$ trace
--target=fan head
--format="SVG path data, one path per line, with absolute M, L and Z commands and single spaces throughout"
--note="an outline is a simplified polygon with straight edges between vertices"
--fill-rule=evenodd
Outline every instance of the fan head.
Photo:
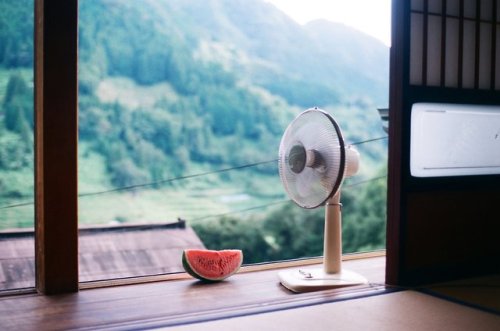
M 344 177 L 356 173 L 358 166 L 358 153 L 352 149 L 346 149 L 340 128 L 331 115 L 317 108 L 311 108 L 298 115 L 290 124 L 285 131 L 280 144 L 279 155 L 279 173 L 285 189 L 290 197 L 295 203 L 304 208 L 315 208 L 323 204 L 338 191 Z

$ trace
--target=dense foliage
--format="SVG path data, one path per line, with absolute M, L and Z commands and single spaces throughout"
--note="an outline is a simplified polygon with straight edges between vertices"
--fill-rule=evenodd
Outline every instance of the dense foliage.
M 319 256 L 323 254 L 324 215 L 324 209 L 304 210 L 290 202 L 286 203 L 263 216 L 245 219 L 234 216 L 208 220 L 192 225 L 208 249 L 222 249 L 236 247 L 244 251 L 244 263 L 253 263 L 274 260 L 292 259 Z M 375 180 L 364 186 L 356 187 L 346 187 L 343 191 L 342 197 L 343 209 L 342 221 L 343 231 L 343 252 L 348 253 L 381 249 L 385 247 L 385 213 L 386 187 L 384 178 L 380 180 Z
M 286 198 L 276 179 L 278 175 L 275 167 L 258 166 L 243 175 L 225 172 L 213 177 L 200 179 L 194 184 L 169 179 L 275 159 L 281 135 L 289 122 L 299 111 L 312 106 L 323 107 L 339 119 L 348 141 L 358 142 L 383 135 L 375 108 L 387 106 L 388 49 L 378 41 L 343 25 L 319 21 L 300 26 L 265 1 L 228 0 L 184 1 L 158 0 L 129 1 L 119 0 L 81 0 L 79 11 L 79 89 L 80 189 L 82 193 L 146 184 L 149 191 L 142 195 L 138 192 L 99 196 L 102 209 L 83 201 L 80 207 L 80 220 L 84 222 L 167 221 L 156 217 L 150 206 L 176 211 L 179 217 L 187 218 L 197 212 L 172 198 L 170 206 L 162 199 L 168 192 L 198 201 L 201 211 L 214 204 L 213 187 L 243 195 L 261 203 Z M 33 0 L 0 1 L 0 206 L 33 199 Z M 248 262 L 322 254 L 322 211 L 305 211 L 287 206 L 246 217 L 233 215 L 191 223 L 207 246 L 213 248 L 244 248 Z M 345 250 L 381 248 L 384 239 L 385 183 L 382 179 L 365 185 L 354 195 L 345 194 L 345 199 L 352 202 L 345 224 Z M 386 141 L 360 145 L 364 167 L 359 180 L 375 176 L 385 167 Z M 19 209 L 0 214 L 0 228 L 32 226 L 31 215 Z M 129 196 L 131 200 L 148 202 L 141 218 L 124 214 L 125 206 L 112 200 Z M 222 211 L 232 210 L 230 204 L 219 203 L 215 209 Z M 201 198 L 201 191 L 211 191 Z M 97 218 L 89 216 L 94 211 Z

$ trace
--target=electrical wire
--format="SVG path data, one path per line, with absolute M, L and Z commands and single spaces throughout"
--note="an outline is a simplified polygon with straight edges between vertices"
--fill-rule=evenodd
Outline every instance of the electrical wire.
M 190 222 L 195 222 L 202 221 L 207 219 L 216 218 L 237 214 L 240 214 L 254 210 L 265 209 L 269 207 L 287 203 L 292 203 L 292 200 L 288 199 L 283 200 L 279 200 L 266 204 L 260 205 L 238 210 L 231 211 L 223 213 L 208 215 L 196 218 L 191 219 Z M 345 188 L 348 188 L 369 183 L 375 181 L 388 177 L 386 176 L 380 176 L 350 184 L 344 185 Z M 29 205 L 33 205 L 33 202 L 27 202 L 23 203 L 1 207 L 0 209 L 4 209 L 25 206 Z
M 258 209 L 263 209 L 274 205 L 281 204 L 287 202 L 291 202 L 291 200 L 280 200 L 268 204 L 256 206 L 240 210 L 219 214 L 205 216 L 193 219 L 193 221 L 204 220 L 202 219 L 217 217 L 224 216 L 236 213 L 240 213 Z M 376 177 L 369 179 L 350 184 L 344 185 L 344 188 L 348 188 L 369 183 L 378 180 L 383 179 L 387 177 L 387 175 Z M 24 203 L 14 204 L 0 207 L 0 209 L 5 209 L 18 207 L 30 205 L 33 205 L 33 202 L 26 202 Z
M 210 175 L 215 174 L 252 167 L 256 166 L 270 163 L 279 161 L 275 159 L 273 160 L 263 161 L 229 168 L 225 168 L 213 171 L 206 172 L 177 177 L 148 183 L 133 185 L 107 190 L 97 192 L 85 193 L 79 194 L 78 197 L 83 197 L 99 195 L 108 193 L 134 189 L 152 186 L 160 184 L 170 183 L 175 181 L 188 179 Z
M 278 159 L 269 160 L 232 167 L 220 169 L 212 171 L 205 172 L 171 178 L 161 180 L 147 183 L 125 186 L 107 190 L 78 194 L 78 197 L 84 197 L 93 196 L 116 192 L 125 191 L 154 186 L 156 185 L 170 183 L 176 181 L 216 174 L 253 167 L 265 164 L 273 163 L 278 161 Z M 35 204 L 34 201 L 29 202 L 19 203 L 1 206 L 0 210 L 21 207 Z M 373 138 L 362 141 L 351 143 L 352 146 L 367 143 L 384 139 L 387 139 L 387 135 L 382 137 Z M 345 185 L 348 187 L 362 184 L 367 181 L 360 181 L 362 182 Z M 387 176 L 383 176 L 375 179 L 383 178 Z
M 211 218 L 216 218 L 230 215 L 235 214 L 239 214 L 250 211 L 260 209 L 265 209 L 271 206 L 293 202 L 289 199 L 285 200 L 281 200 L 266 204 L 247 208 L 239 210 L 236 210 L 224 213 L 209 215 L 191 219 L 190 221 L 193 222 L 199 221 Z
M 15 204 L 7 205 L 0 207 L 0 209 L 6 209 L 20 207 L 32 205 L 34 204 L 34 201 L 30 201 L 30 202 L 19 203 Z
M 235 170 L 239 170 L 260 165 L 272 163 L 278 161 L 278 159 L 274 159 L 272 160 L 264 161 L 238 166 L 227 168 L 220 169 L 213 171 L 199 173 L 183 176 L 161 180 L 152 182 L 133 185 L 116 188 L 113 189 L 94 192 L 78 194 L 78 197 L 84 197 L 100 195 L 108 193 L 124 191 L 152 186 L 173 182 L 175 181 L 188 179 L 205 176 L 209 175 L 222 173 Z M 29 202 L 7 205 L 0 207 L 0 210 L 30 205 L 34 204 L 34 201 Z
M 183 176 L 167 179 L 152 182 L 121 187 L 113 189 L 101 191 L 96 192 L 84 193 L 78 195 L 79 197 L 83 197 L 99 195 L 109 193 L 129 190 L 146 187 L 154 186 L 160 184 L 170 183 L 175 181 L 188 179 L 221 173 L 236 170 L 240 170 L 242 169 L 270 163 L 276 162 L 280 159 L 274 159 L 272 160 L 264 161 L 227 168 L 201 173 Z M 366 140 L 358 142 L 352 143 L 349 145 L 359 145 L 379 140 L 386 139 L 387 135 L 383 137 L 373 138 Z
M 387 175 L 382 175 L 384 176 L 380 176 L 372 178 L 366 180 L 360 181 L 353 183 L 351 183 L 344 185 L 344 188 L 347 188 L 356 186 L 368 183 L 374 181 L 382 179 L 387 178 Z
M 381 136 L 383 137 L 374 138 L 358 142 L 356 142 L 348 144 L 348 145 L 352 146 L 359 145 L 366 143 L 367 143 L 375 141 L 383 140 L 384 139 L 388 139 L 388 136 Z
M 231 215 L 234 214 L 238 214 L 258 209 L 263 209 L 267 208 L 271 206 L 287 203 L 292 203 L 293 201 L 289 199 L 284 200 L 280 200 L 276 201 L 266 204 L 247 208 L 239 210 L 236 210 L 224 213 L 218 214 L 209 215 L 191 219 L 193 222 L 207 219 Z M 370 182 L 376 181 L 387 177 L 386 174 L 385 176 L 381 176 L 358 182 L 351 184 L 345 185 L 344 188 L 348 188 L 359 185 L 366 184 Z

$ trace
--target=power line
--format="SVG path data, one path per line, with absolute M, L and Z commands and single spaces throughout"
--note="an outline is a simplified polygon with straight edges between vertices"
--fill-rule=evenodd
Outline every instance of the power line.
M 250 211 L 260 209 L 264 209 L 276 205 L 294 202 L 288 198 L 287 200 L 280 200 L 276 201 L 266 204 L 247 208 L 223 213 L 204 216 L 189 220 L 193 222 L 212 218 L 226 216 L 234 214 L 238 214 Z M 376 181 L 387 177 L 387 175 L 377 177 L 357 182 L 352 184 L 344 185 L 344 188 L 349 188 L 354 186 L 366 184 L 370 182 Z
M 146 187 L 151 186 L 173 182 L 175 181 L 189 179 L 208 175 L 221 173 L 230 171 L 237 170 L 275 162 L 277 162 L 277 158 L 273 160 L 265 161 L 249 164 L 227 168 L 206 172 L 177 177 L 168 179 L 161 180 L 153 182 L 141 184 L 127 186 L 113 189 L 96 192 L 86 193 L 80 194 L 77 196 L 82 197 L 91 196 L 104 194 L 114 192 Z
M 125 186 L 117 188 L 106 190 L 94 192 L 84 193 L 78 194 L 78 197 L 84 197 L 93 196 L 116 192 L 124 191 L 152 186 L 169 183 L 176 181 L 188 179 L 221 173 L 253 167 L 260 165 L 272 163 L 278 161 L 278 159 L 274 159 L 272 160 L 264 161 L 242 165 L 233 167 L 220 169 L 212 171 L 171 178 L 161 180 L 147 183 Z M 33 205 L 34 203 L 32 200 L 31 202 L 27 202 L 1 206 L 0 210 L 19 207 Z M 386 136 L 381 137 L 373 138 L 362 141 L 351 143 L 352 147 L 353 146 L 389 138 Z M 347 185 L 346 187 L 354 186 L 363 183 L 363 182 Z
M 234 214 L 238 214 L 254 210 L 267 208 L 271 206 L 292 202 L 292 201 L 288 199 L 286 200 L 281 200 L 273 202 L 268 204 L 251 207 L 239 210 L 232 211 L 223 213 L 204 216 L 192 219 L 190 221 L 194 222 L 211 218 L 226 216 Z
M 289 202 L 292 202 L 292 200 L 288 199 L 286 200 L 280 200 L 272 202 L 268 204 L 261 205 L 239 210 L 223 213 L 204 216 L 192 219 L 191 221 L 198 221 L 207 219 L 212 218 L 225 216 L 233 214 L 242 213 L 254 210 L 260 209 L 264 209 L 272 206 Z M 353 183 L 344 185 L 344 188 L 348 188 L 369 183 L 375 181 L 386 178 L 388 175 L 384 175 Z M 0 207 L 0 209 L 4 209 L 11 208 L 33 204 L 33 202 L 25 202 L 27 203 L 22 203 L 14 205 L 11 205 Z M 200 175 L 202 174 L 197 174 Z M 191 175 L 194 176 L 196 175 Z
M 213 171 L 205 172 L 172 178 L 146 183 L 133 185 L 121 187 L 113 189 L 100 191 L 96 192 L 84 193 L 78 194 L 78 197 L 85 197 L 105 194 L 115 192 L 130 190 L 138 188 L 142 188 L 151 186 L 173 182 L 175 181 L 188 179 L 226 172 L 236 170 L 247 168 L 270 163 L 277 162 L 278 158 L 273 160 L 270 160 L 248 164 L 227 168 L 220 169 Z M 34 204 L 34 201 L 29 202 L 7 205 L 0 207 L 0 210 L 5 209 L 18 207 L 30 205 Z
M 34 201 L 30 201 L 30 202 L 19 203 L 15 204 L 7 205 L 0 207 L 0 209 L 6 209 L 19 207 L 33 205 L 34 203 Z
M 387 175 L 382 175 L 384 176 L 380 176 L 369 179 L 356 182 L 351 184 L 352 183 L 344 185 L 345 188 L 353 187 L 356 186 L 361 185 L 378 180 L 382 179 L 387 178 Z
M 227 168 L 201 173 L 183 176 L 141 184 L 131 185 L 113 189 L 96 192 L 84 193 L 77 195 L 80 197 L 92 196 L 121 191 L 124 191 L 133 189 L 146 187 L 173 182 L 175 181 L 194 178 L 208 175 L 220 173 L 247 168 L 270 163 L 276 162 L 280 159 L 272 159 L 274 160 L 263 161 L 244 165 Z M 352 143 L 349 145 L 358 145 L 388 138 L 386 136 L 382 137 L 374 138 L 358 142 Z
M 389 137 L 387 136 L 381 136 L 383 137 L 374 138 L 358 142 L 347 144 L 353 146 L 371 142 L 381 140 L 386 139 Z

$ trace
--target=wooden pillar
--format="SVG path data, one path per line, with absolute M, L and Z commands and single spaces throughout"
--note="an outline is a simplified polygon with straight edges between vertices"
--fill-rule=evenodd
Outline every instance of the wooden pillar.
M 78 233 L 77 210 L 77 134 L 78 130 L 77 115 L 77 22 L 78 0 L 35 0 L 35 177 L 35 203 L 36 229 L 35 233 L 36 285 L 38 292 L 46 294 L 52 294 L 78 291 Z

